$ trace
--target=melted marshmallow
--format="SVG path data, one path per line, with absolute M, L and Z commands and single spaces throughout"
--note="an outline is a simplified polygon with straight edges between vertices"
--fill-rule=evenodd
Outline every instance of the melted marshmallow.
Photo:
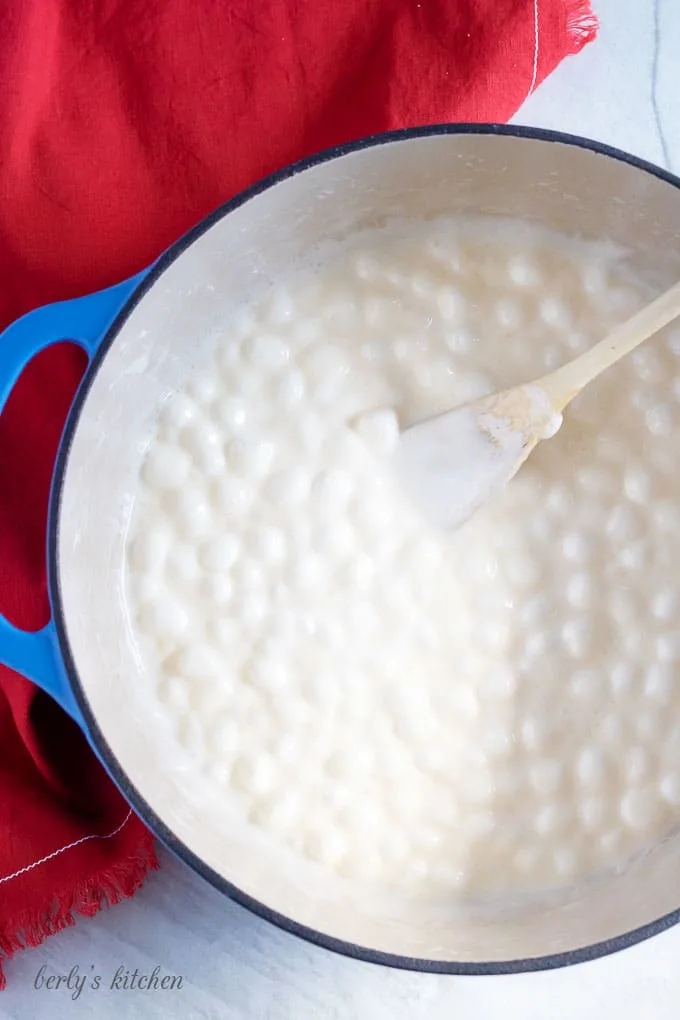
M 448 408 L 519 383 L 568 360 L 650 297 L 622 276 L 615 252 L 559 239 L 513 223 L 492 225 L 458 220 L 386 235 L 246 309 L 228 323 L 213 355 L 163 407 L 140 480 L 128 550 L 128 594 L 132 624 L 156 703 L 175 725 L 177 751 L 260 829 L 301 855 L 351 880 L 422 895 L 477 896 L 560 886 L 621 865 L 672 829 L 680 819 L 680 742 L 678 735 L 680 636 L 680 504 L 673 451 L 680 426 L 678 333 L 666 335 L 617 366 L 576 399 L 554 440 L 538 448 L 515 480 L 453 536 L 429 527 L 403 493 L 391 465 L 400 429 Z M 546 419 L 546 435 L 560 425 Z

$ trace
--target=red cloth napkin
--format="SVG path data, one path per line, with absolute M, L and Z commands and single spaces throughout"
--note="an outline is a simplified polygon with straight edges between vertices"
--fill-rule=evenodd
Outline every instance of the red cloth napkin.
M 112 284 L 147 265 L 182 232 L 230 196 L 264 174 L 314 150 L 366 134 L 409 125 L 447 121 L 506 121 L 560 60 L 594 38 L 598 25 L 587 4 L 578 0 L 350 0 L 99 0 L 5 0 L 0 50 L 0 279 L 0 328 L 33 307 Z M 76 914 L 90 914 L 133 893 L 156 863 L 151 836 L 108 779 L 77 728 L 50 699 L 24 679 L 0 668 L 0 958 L 74 923 Z M 39 356 L 23 374 L 0 421 L 0 611 L 25 628 L 36 629 L 49 618 L 43 556 L 49 476 L 61 426 L 85 364 L 81 353 L 64 344 Z

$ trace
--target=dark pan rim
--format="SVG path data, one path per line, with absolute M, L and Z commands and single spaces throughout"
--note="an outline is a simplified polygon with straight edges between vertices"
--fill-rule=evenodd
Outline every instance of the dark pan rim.
M 59 517 L 64 480 L 72 442 L 91 385 L 104 358 L 133 309 L 163 274 L 199 237 L 232 211 L 269 188 L 312 167 L 370 147 L 411 139 L 445 135 L 484 135 L 516 137 L 570 145 L 622 162 L 680 189 L 680 179 L 665 170 L 616 148 L 585 138 L 537 128 L 496 124 L 435 124 L 382 133 L 333 147 L 294 163 L 270 175 L 226 202 L 178 239 L 156 263 L 122 307 L 104 337 L 85 374 L 70 411 L 56 459 L 51 491 L 47 541 L 48 559 L 48 590 L 60 649 L 69 683 L 95 749 L 123 795 L 151 831 L 170 851 L 215 888 L 256 915 L 279 928 L 322 948 L 362 961 L 398 969 L 456 975 L 496 975 L 555 969 L 592 960 L 621 950 L 655 935 L 680 922 L 680 907 L 654 921 L 610 939 L 575 949 L 543 956 L 490 962 L 439 961 L 378 951 L 332 937 L 294 921 L 241 891 L 197 857 L 158 817 L 122 769 L 90 707 L 71 652 L 60 591 L 58 555 Z

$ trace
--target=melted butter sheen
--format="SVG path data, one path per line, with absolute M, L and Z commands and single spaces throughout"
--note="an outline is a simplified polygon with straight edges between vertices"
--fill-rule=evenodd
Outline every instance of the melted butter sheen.
M 678 442 L 678 341 L 670 334 L 608 372 L 576 400 L 556 437 L 539 449 L 509 488 L 452 537 L 428 530 L 397 489 L 388 462 L 402 424 L 538 375 L 593 343 L 619 318 L 623 294 L 628 314 L 649 298 L 619 271 L 616 253 L 506 226 L 448 221 L 374 243 L 281 290 L 228 323 L 213 356 L 163 408 L 141 475 L 127 554 L 128 601 L 149 684 L 195 766 L 256 825 L 303 856 L 354 880 L 422 895 L 489 895 L 560 886 L 617 866 L 668 832 L 680 821 L 680 744 L 673 724 L 680 707 L 680 496 L 668 444 Z

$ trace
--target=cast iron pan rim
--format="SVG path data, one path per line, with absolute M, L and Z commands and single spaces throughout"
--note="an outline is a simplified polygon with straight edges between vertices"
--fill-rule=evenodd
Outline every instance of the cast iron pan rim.
M 622 151 L 595 141 L 550 130 L 495 124 L 436 124 L 378 134 L 328 149 L 292 164 L 260 181 L 223 204 L 180 238 L 163 254 L 122 308 L 107 332 L 82 381 L 69 415 L 56 460 L 51 493 L 48 529 L 48 586 L 54 621 L 66 671 L 77 704 L 88 727 L 91 739 L 108 770 L 128 802 L 162 843 L 214 887 L 258 916 L 278 927 L 313 944 L 358 960 L 405 970 L 462 975 L 495 975 L 554 969 L 587 961 L 621 950 L 659 933 L 680 921 L 680 908 L 650 923 L 611 939 L 572 950 L 538 957 L 492 962 L 441 961 L 382 952 L 334 938 L 300 924 L 272 910 L 266 905 L 244 893 L 208 866 L 168 829 L 143 798 L 118 763 L 90 707 L 70 649 L 60 592 L 58 556 L 59 515 L 64 477 L 72 442 L 89 390 L 103 360 L 122 327 L 140 300 L 190 245 L 222 218 L 262 192 L 308 169 L 336 158 L 371 147 L 416 138 L 444 135 L 479 135 L 508 136 L 571 145 L 623 162 L 680 189 L 680 179 L 660 168 Z

